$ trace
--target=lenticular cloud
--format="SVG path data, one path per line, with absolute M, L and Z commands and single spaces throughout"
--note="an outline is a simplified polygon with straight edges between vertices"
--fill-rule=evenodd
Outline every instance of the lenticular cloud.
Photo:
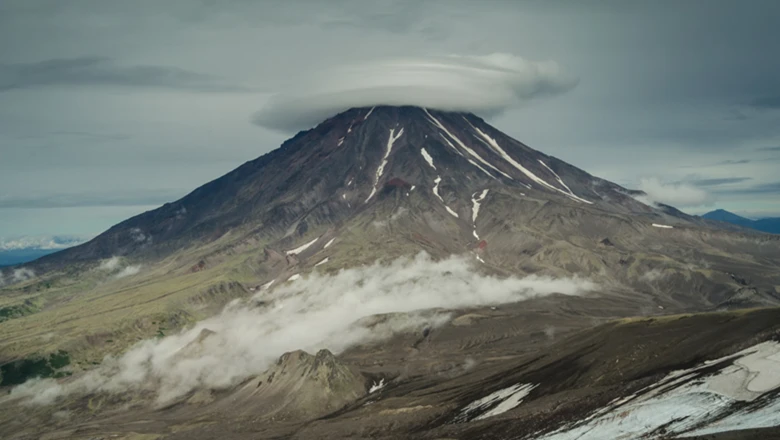
M 513 105 L 535 98 L 563 93 L 576 85 L 577 80 L 564 74 L 554 61 L 534 62 L 512 55 L 498 53 L 484 56 L 464 56 L 456 55 L 423 59 L 389 59 L 325 70 L 314 70 L 306 76 L 294 80 L 288 91 L 272 97 L 254 117 L 255 124 L 268 128 L 286 131 L 307 128 L 334 114 L 351 108 L 379 105 L 412 105 L 448 111 L 467 111 L 485 115 L 498 113 Z

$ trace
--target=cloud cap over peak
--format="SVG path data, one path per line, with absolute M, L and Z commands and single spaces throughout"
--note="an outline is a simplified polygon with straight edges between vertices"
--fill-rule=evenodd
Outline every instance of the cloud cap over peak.
M 578 79 L 565 74 L 555 61 L 530 61 L 511 54 L 496 53 L 482 56 L 453 55 L 440 57 L 387 59 L 330 69 L 324 73 L 316 70 L 297 79 L 284 91 L 272 97 L 262 109 L 255 114 L 253 120 L 258 125 L 276 130 L 291 131 L 308 128 L 337 113 L 351 108 L 378 105 L 410 105 L 450 111 L 465 111 L 483 114 L 494 114 L 531 99 L 563 93 L 576 86 Z

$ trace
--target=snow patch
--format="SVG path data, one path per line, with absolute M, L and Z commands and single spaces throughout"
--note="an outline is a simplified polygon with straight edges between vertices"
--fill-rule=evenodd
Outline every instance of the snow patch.
M 375 107 L 372 107 L 368 112 L 363 119 L 364 121 L 368 119 L 368 118 L 372 113 L 374 111 Z
M 299 274 L 295 274 L 291 276 L 285 281 L 289 281 L 288 282 L 297 280 L 301 278 L 301 275 Z
M 652 226 L 654 227 L 668 229 L 673 229 L 673 226 L 668 225 L 660 224 L 653 223 Z
M 459 215 L 453 210 L 449 207 L 450 206 L 445 205 L 445 209 L 452 215 L 457 218 L 459 218 Z
M 780 400 L 775 396 L 768 402 L 762 402 L 766 394 L 780 388 L 780 342 L 766 341 L 732 355 L 705 362 L 693 368 L 671 372 L 665 378 L 635 394 L 613 401 L 610 405 L 579 422 L 565 427 L 539 438 L 539 440 L 571 440 L 632 439 L 636 438 L 651 439 L 695 436 L 719 433 L 733 430 L 776 426 L 780 425 L 777 413 L 780 408 Z M 713 373 L 704 373 L 704 369 L 731 361 L 730 364 Z
M 260 290 L 267 290 L 274 284 L 275 280 L 272 280 L 260 286 Z
M 477 193 L 472 194 L 472 213 L 473 233 L 474 237 L 478 240 L 480 239 L 477 233 L 476 228 L 476 222 L 478 215 L 481 203 L 490 190 L 486 189 L 477 197 L 475 197 Z
M 342 145 L 344 141 L 344 137 L 340 137 L 338 141 L 337 146 L 341 146 Z
M 378 383 L 376 382 L 371 386 L 369 390 L 369 394 L 373 393 L 380 390 L 386 386 L 384 378 L 382 378 Z
M 430 166 L 432 169 L 436 170 L 432 157 L 429 154 L 425 149 L 425 147 L 421 148 L 421 153 L 424 158 L 426 161 Z
M 298 247 L 287 251 L 286 252 L 287 255 L 297 255 L 309 248 L 309 247 L 315 243 L 316 243 L 319 238 L 320 237 L 317 237 L 313 239 L 313 240 Z
M 329 257 L 327 257 L 322 260 L 314 265 L 314 267 L 317 267 L 321 265 L 325 264 L 329 261 Z
M 434 180 L 435 185 L 433 188 L 433 192 L 436 197 L 443 203 L 444 203 L 444 199 L 440 196 L 438 188 L 441 181 L 442 180 L 440 176 L 436 176 L 438 177 Z
M 323 249 L 327 249 L 335 240 L 336 239 L 335 237 L 330 240 L 324 245 Z
M 410 191 L 413 191 L 416 187 L 416 185 L 412 185 L 410 189 Z
M 374 185 L 370 194 L 364 203 L 366 203 L 375 195 L 379 181 L 384 171 L 384 169 L 387 164 L 390 153 L 391 153 L 394 142 L 403 134 L 403 128 L 400 129 L 397 135 L 395 135 L 395 128 L 389 130 L 390 131 L 385 154 L 376 172 L 375 181 Z
M 522 401 L 532 390 L 538 386 L 533 384 L 517 384 L 495 392 L 473 402 L 461 410 L 461 421 L 476 420 L 481 420 L 504 413 L 518 406 Z
M 487 195 L 489 191 L 488 189 L 484 189 L 478 198 L 473 196 L 477 194 L 472 195 L 472 219 L 473 223 L 476 223 L 481 203 Z

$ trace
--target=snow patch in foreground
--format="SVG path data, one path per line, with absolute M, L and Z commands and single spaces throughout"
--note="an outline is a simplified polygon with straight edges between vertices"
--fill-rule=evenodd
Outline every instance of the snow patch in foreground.
M 296 248 L 286 251 L 287 256 L 288 255 L 297 255 L 304 251 L 314 244 L 315 243 L 316 243 L 319 238 L 320 237 L 316 237 L 315 239 Z
M 504 413 L 518 406 L 522 401 L 532 390 L 538 386 L 533 384 L 517 384 L 507 388 L 501 389 L 471 403 L 463 408 L 458 419 L 460 421 L 481 420 Z
M 536 440 L 547 440 L 658 439 L 672 437 L 683 437 L 724 432 L 736 429 L 771 427 L 780 425 L 780 418 L 776 415 L 780 407 L 780 400 L 775 393 L 767 394 L 780 388 L 780 342 L 768 341 L 729 356 L 706 362 L 690 369 L 672 372 L 659 382 L 640 391 L 636 394 L 617 400 L 607 407 L 580 421 L 543 436 Z M 712 373 L 705 370 L 724 363 L 722 368 Z
M 659 224 L 653 223 L 652 226 L 658 228 L 671 229 L 674 227 L 669 225 Z

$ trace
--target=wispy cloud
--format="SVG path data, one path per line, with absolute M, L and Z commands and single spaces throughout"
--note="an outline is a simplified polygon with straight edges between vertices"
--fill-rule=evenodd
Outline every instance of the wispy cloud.
M 122 192 L 100 192 L 57 194 L 58 193 L 42 194 L 8 195 L 0 195 L 0 208 L 50 208 L 73 207 L 104 206 L 141 206 L 161 204 L 175 200 L 186 194 L 187 190 L 165 189 L 158 190 L 141 190 Z
M 15 89 L 48 86 L 93 86 L 106 85 L 140 87 L 157 87 L 209 92 L 244 92 L 250 90 L 245 87 L 226 83 L 215 76 L 198 73 L 176 67 L 167 66 L 145 65 L 126 66 L 115 63 L 111 58 L 94 56 L 88 57 L 51 59 L 30 63 L 0 64 L 0 92 Z
M 63 249 L 81 244 L 91 239 L 92 235 L 41 235 L 37 236 L 27 236 L 11 238 L 0 238 L 0 251 L 20 250 L 24 249 L 51 250 Z
M 685 181 L 688 183 L 696 186 L 705 187 L 725 185 L 744 182 L 753 179 L 750 177 L 734 177 L 730 178 L 718 178 L 700 179 L 696 179 Z
M 713 197 L 706 191 L 700 188 L 684 183 L 665 183 L 657 178 L 645 178 L 640 181 L 639 189 L 647 195 L 636 197 L 646 203 L 661 203 L 677 207 L 692 207 L 713 204 Z
M 261 373 L 284 352 L 301 349 L 313 352 L 325 347 L 337 353 L 355 344 L 379 341 L 399 332 L 420 331 L 425 327 L 441 325 L 449 319 L 448 309 L 516 302 L 555 293 L 577 295 L 596 288 L 592 282 L 580 279 L 557 279 L 537 276 L 500 278 L 483 275 L 473 270 L 473 258 L 456 257 L 435 261 L 424 253 L 414 258 L 403 258 L 388 264 L 379 264 L 343 270 L 333 276 L 315 273 L 293 282 L 282 284 L 270 293 L 263 291 L 247 303 L 233 302 L 220 314 L 176 335 L 141 342 L 120 358 L 106 358 L 100 367 L 76 380 L 59 385 L 55 380 L 32 381 L 14 389 L 10 398 L 22 397 L 34 403 L 49 404 L 64 394 L 101 392 L 127 393 L 142 391 L 156 393 L 160 404 L 180 398 L 196 388 L 222 388 L 232 386 L 250 376 Z M 198 337 L 206 329 L 216 332 L 199 341 Z

